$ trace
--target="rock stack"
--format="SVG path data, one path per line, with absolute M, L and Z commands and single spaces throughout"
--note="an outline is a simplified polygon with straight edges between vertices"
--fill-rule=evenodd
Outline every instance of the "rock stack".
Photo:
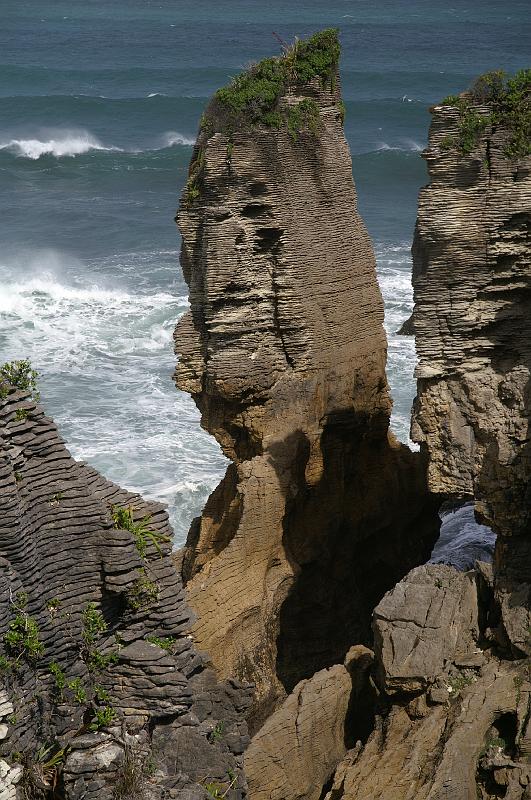
M 203 118 L 177 220 L 183 237 L 181 264 L 190 289 L 191 310 L 179 323 L 175 334 L 178 387 L 191 393 L 202 414 L 202 425 L 215 436 L 232 464 L 190 532 L 183 561 L 188 597 L 197 617 L 193 629 L 194 641 L 209 653 L 220 675 L 251 681 L 256 689 L 251 725 L 254 731 L 300 680 L 343 661 L 351 645 L 370 640 L 370 616 L 375 604 L 412 566 L 426 559 L 437 534 L 439 521 L 426 490 L 421 457 L 396 442 L 388 430 L 391 405 L 385 373 L 386 348 L 382 304 L 371 243 L 357 208 L 350 155 L 343 131 L 336 31 L 325 31 L 257 65 L 215 95 Z

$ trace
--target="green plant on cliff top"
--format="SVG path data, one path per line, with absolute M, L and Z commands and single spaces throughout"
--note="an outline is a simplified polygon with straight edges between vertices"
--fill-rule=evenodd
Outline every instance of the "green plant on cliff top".
M 235 77 L 229 85 L 218 90 L 215 95 L 213 103 L 207 112 L 207 117 L 210 121 L 209 131 L 215 129 L 229 133 L 259 124 L 269 127 L 280 127 L 282 116 L 279 111 L 278 106 L 281 96 L 288 91 L 290 87 L 305 85 L 316 79 L 324 86 L 329 85 L 333 90 L 340 56 L 340 47 L 337 29 L 328 29 L 317 33 L 306 40 L 296 40 L 292 46 L 284 48 L 283 54 L 278 57 L 266 58 L 243 73 Z
M 150 515 L 146 515 L 140 520 L 135 522 L 132 506 L 125 507 L 111 506 L 111 515 L 115 528 L 127 530 L 133 534 L 137 550 L 141 558 L 145 558 L 149 544 L 152 544 L 157 550 L 160 555 L 162 555 L 161 544 L 171 542 L 170 537 L 150 528 L 149 523 L 151 519 Z
M 29 392 L 35 401 L 40 400 L 40 395 L 37 389 L 37 380 L 38 374 L 31 366 L 29 360 L 23 359 L 4 363 L 0 370 L 0 398 L 4 398 L 8 396 L 9 392 L 9 387 Z
M 504 129 L 507 135 L 504 151 L 505 157 L 513 159 L 531 155 L 531 69 L 523 69 L 511 77 L 500 71 L 489 72 L 479 77 L 468 91 L 459 96 L 451 95 L 442 100 L 442 105 L 453 106 L 459 110 L 458 137 L 445 137 L 440 144 L 443 149 L 456 148 L 465 154 L 471 153 L 477 145 L 482 133 L 488 126 Z M 488 107 L 479 111 L 477 106 Z
M 312 99 L 306 98 L 294 106 L 290 106 L 287 112 L 287 126 L 289 134 L 295 142 L 298 138 L 299 134 L 303 131 L 308 131 L 315 135 L 318 130 L 320 117 L 318 104 Z

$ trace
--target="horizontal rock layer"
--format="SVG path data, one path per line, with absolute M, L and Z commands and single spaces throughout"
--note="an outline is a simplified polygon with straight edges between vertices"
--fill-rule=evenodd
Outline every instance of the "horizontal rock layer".
M 220 685 L 189 637 L 191 617 L 180 578 L 170 558 L 171 531 L 166 512 L 157 503 L 149 503 L 105 480 L 93 469 L 72 459 L 54 425 L 26 392 L 11 390 L 0 403 L 0 767 L 0 786 L 18 785 L 33 797 L 59 779 L 66 800 L 102 800 L 119 796 L 205 798 L 205 782 L 216 782 L 225 790 L 231 784 L 234 796 L 242 796 L 246 785 L 240 771 L 241 755 L 248 740 L 243 716 L 249 702 L 248 691 L 234 680 Z M 131 508 L 136 523 L 143 519 L 149 532 L 142 547 L 137 545 L 132 531 L 114 527 L 111 514 L 114 507 Z M 9 637 L 19 630 L 26 637 L 20 645 Z M 33 625 L 33 645 L 27 638 Z
M 418 357 L 418 392 L 411 433 L 428 457 L 428 480 L 431 491 L 444 496 L 470 496 L 476 499 L 476 514 L 499 534 L 496 557 L 496 579 L 507 630 L 517 651 L 531 654 L 529 638 L 531 587 L 531 461 L 530 438 L 531 396 L 531 268 L 530 244 L 531 206 L 531 156 L 508 156 L 507 144 L 512 132 L 503 123 L 492 124 L 492 106 L 479 104 L 465 94 L 469 118 L 486 120 L 466 149 L 451 145 L 462 136 L 462 113 L 453 105 L 435 105 L 426 157 L 431 183 L 421 191 L 413 252 L 415 305 L 414 320 Z M 522 95 L 519 111 L 523 127 L 527 100 Z

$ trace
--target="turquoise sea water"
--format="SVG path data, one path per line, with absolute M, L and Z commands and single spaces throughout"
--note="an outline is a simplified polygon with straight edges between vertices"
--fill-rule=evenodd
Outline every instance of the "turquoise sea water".
M 427 139 L 429 105 L 447 94 L 463 90 L 478 73 L 497 67 L 512 71 L 527 65 L 530 16 L 528 2 L 457 2 L 445 5 L 425 0 L 398 3 L 387 0 L 313 0 L 297 3 L 218 0 L 0 0 L 0 361 L 28 356 L 41 373 L 42 398 L 76 456 L 88 461 L 113 480 L 168 503 L 179 543 L 222 473 L 225 462 L 215 442 L 200 429 L 194 403 L 173 387 L 172 329 L 186 305 L 186 289 L 178 263 L 179 238 L 173 220 L 200 114 L 210 94 L 251 61 L 278 52 L 274 31 L 286 41 L 328 26 L 340 27 L 343 48 L 342 83 L 347 109 L 346 126 L 361 209 L 375 244 L 389 336 L 389 375 L 395 399 L 394 429 L 407 441 L 415 356 L 412 340 L 394 334 L 411 309 L 410 255 L 418 189 L 427 179 L 420 153 Z

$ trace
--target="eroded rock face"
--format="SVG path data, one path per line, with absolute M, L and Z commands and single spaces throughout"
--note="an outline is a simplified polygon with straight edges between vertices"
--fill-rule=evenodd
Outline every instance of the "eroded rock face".
M 3 382 L 0 417 L 0 798 L 19 798 L 45 798 L 57 779 L 66 800 L 109 800 L 114 797 L 155 798 L 204 798 L 206 781 L 226 789 L 231 782 L 235 798 L 243 795 L 245 783 L 240 770 L 241 754 L 248 741 L 244 715 L 250 699 L 248 691 L 235 681 L 220 684 L 193 646 L 189 634 L 190 616 L 181 581 L 170 559 L 171 530 L 163 507 L 114 486 L 90 467 L 73 461 L 54 425 L 27 392 L 10 389 Z M 142 546 L 131 531 L 114 527 L 110 513 L 116 508 L 133 509 L 133 518 L 150 531 Z
M 363 700 L 370 696 L 368 674 L 373 658 L 373 652 L 360 645 L 351 648 L 344 663 L 317 672 L 310 679 L 301 681 L 256 734 L 245 754 L 244 764 L 250 796 L 254 800 L 320 800 L 323 788 L 346 753 L 348 714 L 351 704 L 356 706 L 355 721 L 361 728 L 368 720 L 359 718 L 367 708 Z
M 496 558 L 497 583 L 509 633 L 517 651 L 530 654 L 529 637 L 531 586 L 531 464 L 530 435 L 531 397 L 531 273 L 530 250 L 531 199 L 531 157 L 515 151 L 510 124 L 490 121 L 494 105 L 465 96 L 468 118 L 485 121 L 475 140 L 463 140 L 462 111 L 450 104 L 434 107 L 428 148 L 425 154 L 431 183 L 420 192 L 417 228 L 413 247 L 415 303 L 414 320 L 418 356 L 418 396 L 414 412 L 413 435 L 429 458 L 428 480 L 431 491 L 444 496 L 468 496 L 476 498 L 476 513 L 499 534 Z M 519 100 L 519 124 L 524 126 L 525 94 Z
M 529 797 L 531 774 L 529 751 L 531 692 L 528 660 L 510 661 L 493 632 L 501 615 L 494 597 L 490 568 L 483 564 L 479 572 L 459 573 L 452 567 L 429 565 L 415 569 L 377 605 L 374 616 L 376 673 L 381 691 L 379 716 L 368 740 L 351 749 L 337 769 L 327 800 L 474 800 L 506 796 L 519 800 Z
M 190 532 L 183 564 L 188 596 L 198 618 L 192 632 L 199 647 L 208 651 L 219 673 L 251 680 L 256 686 L 255 715 L 259 718 L 302 679 L 343 659 L 350 645 L 368 638 L 370 614 L 379 597 L 411 566 L 426 558 L 439 526 L 426 492 L 420 458 L 388 436 L 390 402 L 385 374 L 386 345 L 382 304 L 371 243 L 357 209 L 348 148 L 343 134 L 337 56 L 325 74 L 301 77 L 297 60 L 302 50 L 293 49 L 287 78 L 268 117 L 227 130 L 226 117 L 230 110 L 217 95 L 206 114 L 192 160 L 189 183 L 177 218 L 183 237 L 181 261 L 190 290 L 191 310 L 176 327 L 177 386 L 191 393 L 202 413 L 202 425 L 214 435 L 233 464 Z M 268 71 L 286 63 L 279 58 Z

